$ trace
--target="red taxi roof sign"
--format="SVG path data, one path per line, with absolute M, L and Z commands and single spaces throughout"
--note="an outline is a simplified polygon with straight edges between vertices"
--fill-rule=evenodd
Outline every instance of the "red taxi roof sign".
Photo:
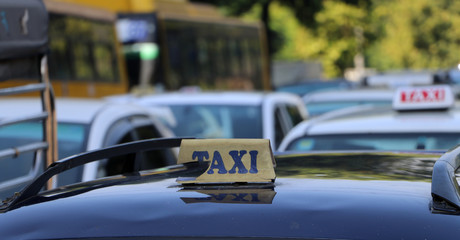
M 424 110 L 447 109 L 454 105 L 454 95 L 452 90 L 449 86 L 445 85 L 433 85 L 431 86 L 407 87 L 402 87 L 397 89 L 394 96 L 393 101 L 393 109 L 398 110 Z

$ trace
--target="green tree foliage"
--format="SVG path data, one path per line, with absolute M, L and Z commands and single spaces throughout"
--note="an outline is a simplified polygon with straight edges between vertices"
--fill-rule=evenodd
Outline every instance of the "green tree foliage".
M 313 37 L 305 43 L 316 47 L 309 49 L 308 57 L 319 58 L 321 61 L 327 77 L 341 76 L 345 69 L 354 67 L 354 57 L 359 51 L 364 43 L 364 39 L 360 41 L 364 34 L 362 29 L 366 29 L 367 16 L 365 11 L 361 8 L 341 2 L 331 1 L 325 1 L 323 10 L 316 15 L 315 19 L 319 27 L 313 30 Z
M 460 46 L 460 2 L 456 1 L 433 1 L 429 0 L 399 1 L 394 0 L 392 1 L 375 1 L 375 6 L 372 12 L 372 27 L 378 37 L 367 50 L 367 56 L 369 60 L 369 65 L 380 70 L 399 69 L 427 69 L 447 68 L 457 65 L 460 59 L 458 53 Z
M 344 2 L 324 1 L 323 10 L 316 14 L 314 20 L 318 27 L 305 28 L 298 18 L 294 18 L 290 9 L 279 4 L 274 4 L 271 6 L 272 18 L 271 24 L 272 28 L 283 36 L 284 44 L 273 57 L 278 60 L 294 60 L 319 59 L 322 63 L 325 75 L 329 77 L 341 76 L 345 69 L 353 67 L 353 58 L 363 47 L 366 43 L 364 40 L 360 42 L 357 41 L 358 31 L 362 31 L 366 27 L 367 15 L 365 10 L 354 5 L 351 5 Z
M 211 3 L 223 7 L 228 14 L 239 16 L 246 15 L 266 21 L 267 27 L 271 41 L 271 51 L 275 59 L 282 60 L 318 60 L 322 62 L 325 75 L 329 77 L 343 76 L 345 69 L 354 67 L 354 58 L 356 54 L 363 53 L 366 60 L 366 67 L 383 71 L 397 69 L 430 69 L 449 68 L 457 65 L 460 61 L 458 52 L 460 47 L 460 1 L 449 0 L 300 0 L 191 0 Z
M 315 23 L 314 16 L 322 7 L 322 0 L 191 0 L 191 2 L 202 2 L 224 7 L 226 12 L 230 15 L 241 16 L 250 12 L 255 8 L 257 8 L 259 12 L 259 19 L 265 26 L 270 53 L 272 54 L 278 51 L 284 44 L 282 40 L 284 36 L 280 36 L 279 32 L 275 31 L 271 26 L 271 13 L 270 8 L 273 3 L 281 4 L 288 7 L 299 21 L 303 24 L 313 26 Z

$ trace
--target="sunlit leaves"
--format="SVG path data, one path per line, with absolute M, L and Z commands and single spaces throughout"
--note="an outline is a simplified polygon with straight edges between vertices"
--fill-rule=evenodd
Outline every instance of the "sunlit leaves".
M 399 69 L 430 69 L 449 68 L 454 66 L 458 63 L 460 59 L 457 52 L 460 45 L 460 32 L 458 26 L 460 26 L 460 5 L 454 1 L 447 1 L 415 0 L 413 1 L 378 1 L 373 10 L 372 15 L 373 19 L 372 23 L 376 29 L 380 28 L 379 37 L 367 51 L 367 55 L 371 66 L 380 70 Z
M 228 12 L 237 14 L 248 13 L 253 18 L 260 17 L 260 5 L 264 3 L 270 3 L 270 19 L 269 26 L 278 33 L 277 37 L 283 41 L 274 41 L 275 44 L 282 44 L 277 50 L 273 56 L 276 60 L 319 60 L 323 64 L 324 74 L 328 77 L 334 77 L 343 76 L 345 69 L 354 67 L 353 57 L 360 52 L 365 56 L 366 67 L 382 71 L 408 69 L 435 69 L 450 68 L 457 65 L 460 61 L 459 53 L 460 45 L 460 1 L 450 0 L 322 0 L 234 0 L 230 1 L 222 0 L 220 4 L 228 7 Z M 362 34 L 357 33 L 356 29 L 362 29 Z

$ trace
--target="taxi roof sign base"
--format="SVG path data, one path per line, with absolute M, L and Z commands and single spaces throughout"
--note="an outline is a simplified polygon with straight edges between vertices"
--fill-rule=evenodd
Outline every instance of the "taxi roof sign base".
M 195 184 L 187 184 L 177 185 L 182 188 L 179 191 L 193 190 L 202 189 L 208 190 L 217 189 L 273 189 L 275 185 L 274 184 L 274 179 L 272 182 L 268 183 L 265 182 L 255 183 L 238 182 L 232 183 L 217 183 Z
M 232 185 L 253 184 L 263 184 L 272 183 L 276 180 L 274 179 L 263 181 L 243 181 L 239 182 L 237 181 L 233 182 L 225 181 L 220 182 L 211 180 L 202 180 L 197 177 L 196 178 L 192 177 L 178 177 L 175 181 L 183 185 L 216 185 L 220 186 L 225 185 Z

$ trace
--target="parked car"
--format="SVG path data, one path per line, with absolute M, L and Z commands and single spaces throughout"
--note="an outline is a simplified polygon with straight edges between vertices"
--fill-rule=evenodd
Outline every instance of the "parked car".
M 283 93 L 239 92 L 177 92 L 173 93 L 156 94 L 138 97 L 132 95 L 112 97 L 110 101 L 129 101 L 153 109 L 157 115 L 162 116 L 164 120 L 177 136 L 185 136 L 201 138 L 266 138 L 271 140 L 272 146 L 275 149 L 290 129 L 303 120 L 307 119 L 307 114 L 300 97 L 293 94 Z
M 460 143 L 460 109 L 455 105 L 454 97 L 450 88 L 443 85 L 435 85 L 437 86 L 400 88 L 395 94 L 395 98 L 391 107 L 384 106 L 378 107 L 366 105 L 334 111 L 323 115 L 309 121 L 305 121 L 299 124 L 285 137 L 278 150 L 283 151 L 318 151 L 341 150 L 413 150 L 417 149 L 436 150 L 446 150 Z
M 58 124 L 57 128 L 58 158 L 62 159 L 79 153 L 104 147 L 144 139 L 170 137 L 174 136 L 172 132 L 158 120 L 154 118 L 148 110 L 137 105 L 109 103 L 101 100 L 91 99 L 71 99 L 56 99 L 57 119 Z M 132 171 L 134 165 L 127 162 L 126 158 L 119 157 L 86 165 L 60 175 L 57 182 L 59 186 L 77 182 L 92 180 L 98 178 Z M 0 145 L 5 148 L 21 144 L 31 143 L 42 137 L 43 133 L 39 122 L 19 122 L 0 129 Z M 45 163 L 37 164 L 31 163 L 31 158 L 26 155 L 10 161 L 0 161 L 0 182 L 9 182 L 27 177 L 30 181 L 46 168 Z M 34 114 L 40 109 L 40 102 L 32 98 L 9 98 L 0 100 L 0 119 L 7 119 L 25 113 Z M 148 169 L 160 167 L 175 163 L 177 153 L 169 150 L 145 153 L 141 168 Z M 21 190 L 25 183 L 12 189 L 1 191 L 0 198 L 4 198 L 12 192 Z M 146 159 L 155 155 L 155 162 Z

